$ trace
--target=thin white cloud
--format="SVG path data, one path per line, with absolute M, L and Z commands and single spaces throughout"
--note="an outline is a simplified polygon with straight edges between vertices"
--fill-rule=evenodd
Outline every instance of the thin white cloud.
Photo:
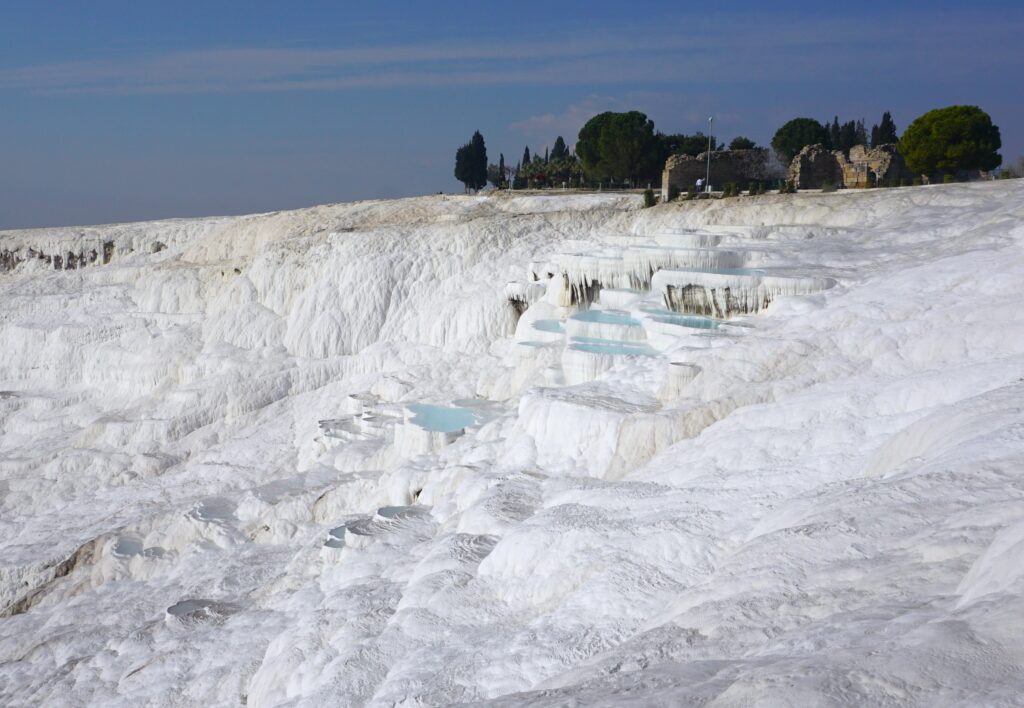
M 1017 40 L 1024 28 L 1020 13 L 995 26 L 969 16 L 955 17 L 948 14 L 900 20 L 889 17 L 885 23 L 844 19 L 788 20 L 782 16 L 765 21 L 740 16 L 632 27 L 566 36 L 524 38 L 515 42 L 497 41 L 412 43 L 403 45 L 309 49 L 287 48 L 218 48 L 95 61 L 75 61 L 0 70 L 0 89 L 55 93 L 202 93 L 292 91 L 340 91 L 370 87 L 463 86 L 518 84 L 555 85 L 794 80 L 882 76 L 897 70 L 908 77 L 933 76 L 937 70 L 962 77 L 993 61 L 1020 65 Z M 979 57 L 976 47 L 985 45 L 987 53 Z

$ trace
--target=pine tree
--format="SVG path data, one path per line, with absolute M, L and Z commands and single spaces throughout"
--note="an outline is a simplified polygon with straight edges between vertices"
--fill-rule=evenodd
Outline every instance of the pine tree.
M 871 131 L 871 146 L 876 147 L 881 144 L 879 137 L 879 125 L 873 124 Z

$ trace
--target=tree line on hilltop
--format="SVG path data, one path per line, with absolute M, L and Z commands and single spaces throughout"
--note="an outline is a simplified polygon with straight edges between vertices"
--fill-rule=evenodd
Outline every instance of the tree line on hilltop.
M 550 150 L 532 155 L 528 146 L 515 166 L 507 165 L 502 153 L 497 164 L 488 163 L 484 139 L 478 130 L 456 153 L 455 176 L 470 190 L 479 190 L 489 183 L 496 188 L 635 186 L 659 183 L 667 158 L 673 155 L 697 156 L 711 150 L 726 150 L 726 145 L 699 132 L 692 134 L 665 134 L 655 130 L 654 122 L 640 111 L 601 113 L 591 118 L 580 130 L 573 151 L 559 135 Z M 815 145 L 849 154 L 851 147 L 895 144 L 912 171 L 928 176 L 974 170 L 991 170 L 1001 165 L 999 130 L 984 111 L 974 106 L 952 106 L 931 111 L 913 121 L 901 138 L 890 112 L 886 111 L 869 132 L 863 119 L 840 122 L 838 116 L 824 123 L 805 117 L 791 119 L 776 131 L 770 146 L 785 166 L 805 147 Z M 739 135 L 728 144 L 729 151 L 759 149 L 754 141 Z

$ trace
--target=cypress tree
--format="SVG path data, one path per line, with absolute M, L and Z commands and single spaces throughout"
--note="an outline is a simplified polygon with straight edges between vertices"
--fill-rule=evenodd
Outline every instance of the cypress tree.
M 856 144 L 857 136 L 857 127 L 855 121 L 849 121 L 842 124 L 840 131 L 840 139 L 838 148 L 848 155 L 851 147 Z
M 883 144 L 896 143 L 898 139 L 896 126 L 889 111 L 883 113 L 881 122 L 878 126 L 877 142 L 873 135 L 872 145 L 879 145 Z
M 487 160 L 485 143 L 482 135 L 479 131 L 475 131 L 471 139 L 472 153 L 472 188 L 478 190 L 487 185 Z
M 829 130 L 831 146 L 831 149 L 836 150 L 842 149 L 842 137 L 840 125 L 838 121 L 838 116 L 835 116 Z
M 557 160 L 562 159 L 568 156 L 568 151 L 563 138 L 560 134 L 556 139 L 553 147 L 551 151 L 551 159 Z
M 503 153 L 500 153 L 499 162 L 499 177 L 503 184 L 505 180 L 505 171 L 506 171 L 504 158 Z
M 550 154 L 548 149 L 546 146 L 545 151 L 544 160 L 544 164 L 548 164 L 550 156 Z
M 472 173 L 471 160 L 472 144 L 465 144 L 458 148 L 455 157 L 455 162 L 454 175 L 456 179 L 464 184 L 464 189 L 468 190 L 473 180 Z
M 526 146 L 523 154 L 522 163 L 524 166 L 529 164 L 531 161 L 531 156 L 530 151 L 528 146 Z
M 856 121 L 855 130 L 855 140 L 854 145 L 866 145 L 868 141 L 867 135 L 863 119 Z

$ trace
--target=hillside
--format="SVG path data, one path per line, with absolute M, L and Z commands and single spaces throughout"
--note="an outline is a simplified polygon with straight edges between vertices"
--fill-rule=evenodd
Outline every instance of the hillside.
M 332 205 L 263 215 L 0 232 L 0 702 L 5 705 L 558 705 L 1017 705 L 1024 694 L 1024 584 L 1024 179 L 975 184 L 757 197 L 641 208 L 637 195 L 435 197 Z

